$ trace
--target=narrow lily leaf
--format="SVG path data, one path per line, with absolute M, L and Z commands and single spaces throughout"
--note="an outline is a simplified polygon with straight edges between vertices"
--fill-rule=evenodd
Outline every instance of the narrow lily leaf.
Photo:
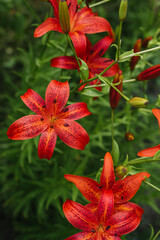
M 156 154 L 155 154 L 153 159 L 156 160 L 154 159 L 160 158 L 160 149 L 157 153 L 156 151 Z
M 88 88 L 86 89 L 85 89 L 79 92 L 82 94 L 90 97 L 99 97 L 104 95 L 105 94 L 93 88 L 91 89 L 92 88 Z
M 152 240 L 154 235 L 154 229 L 152 225 L 150 224 L 149 224 L 151 229 L 151 233 L 149 239 L 150 240 Z

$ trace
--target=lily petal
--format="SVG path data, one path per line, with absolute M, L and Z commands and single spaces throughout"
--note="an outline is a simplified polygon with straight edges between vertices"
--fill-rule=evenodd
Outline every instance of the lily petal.
M 118 236 L 112 236 L 105 233 L 103 233 L 102 236 L 103 237 L 99 240 L 103 239 L 101 240 L 120 240 L 122 239 Z
M 29 116 L 25 116 L 17 120 L 13 123 L 12 123 L 7 132 L 8 138 L 12 139 L 13 140 L 23 140 L 32 138 L 37 136 L 41 134 L 49 125 L 50 124 L 47 118 L 41 115 L 27 115 Z
M 45 21 L 36 28 L 34 33 L 34 37 L 40 37 L 46 33 L 50 31 L 57 31 L 62 33 L 62 30 L 58 19 L 54 18 L 47 18 Z
M 100 184 L 93 180 L 89 178 L 85 177 L 78 176 L 69 174 L 65 174 L 64 176 L 68 181 L 73 182 L 80 191 L 84 197 L 88 200 L 92 202 L 98 202 L 101 194 L 101 191 Z
M 26 104 L 26 106 L 32 110 L 34 112 L 41 115 L 45 113 L 46 111 L 46 106 L 45 102 L 40 95 L 33 90 L 32 89 L 28 89 L 26 93 L 25 94 L 21 96 L 22 101 Z
M 70 32 L 69 35 L 72 40 L 76 53 L 79 58 L 83 58 L 83 57 L 86 53 L 86 47 L 87 41 L 86 43 L 86 38 L 85 34 L 79 31 L 74 31 L 76 32 Z
M 46 90 L 45 98 L 46 106 L 51 115 L 54 116 L 52 115 L 56 116 L 57 113 L 61 111 L 66 104 L 69 97 L 69 85 L 67 81 L 65 82 L 59 82 L 55 80 L 52 80 L 49 84 Z
M 146 172 L 142 172 L 134 175 L 128 176 L 125 178 L 121 180 L 121 179 L 116 182 L 115 183 L 112 188 L 114 195 L 114 199 L 116 204 L 119 204 L 124 203 L 130 200 L 136 193 L 140 187 L 143 180 L 144 180 L 149 177 L 150 177 L 150 174 Z
M 49 1 L 52 5 L 54 10 L 54 14 L 55 18 L 59 18 L 59 5 L 57 0 L 49 0 Z
M 153 157 L 156 153 L 156 152 L 160 150 L 160 143 L 159 145 L 149 148 L 142 150 L 137 153 L 138 156 L 143 157 Z
M 67 0 L 68 9 L 69 9 L 70 20 L 72 21 L 73 18 L 78 9 L 78 7 L 77 0 Z
M 91 54 L 89 58 L 89 60 L 94 58 L 96 57 L 100 57 L 104 55 L 104 54 L 107 50 L 113 41 L 113 38 L 112 38 L 108 36 L 106 36 L 106 37 L 97 42 L 92 48 L 91 50 Z
M 64 240 L 97 240 L 96 237 L 97 236 L 93 233 L 87 232 L 82 232 L 78 233 Z
M 134 210 L 132 211 L 122 211 L 115 214 L 111 216 L 111 218 L 105 223 L 106 227 L 106 231 L 108 234 L 115 235 L 119 235 L 126 234 L 136 229 L 138 226 L 140 222 L 140 220 L 137 216 Z
M 105 155 L 104 159 L 104 163 L 102 172 L 100 182 L 100 184 L 105 186 L 108 189 L 112 187 L 115 182 L 114 168 L 113 164 L 113 160 L 111 155 L 108 151 Z
M 141 219 L 144 212 L 144 211 L 141 207 L 134 203 L 130 202 L 125 202 L 127 203 L 119 204 L 115 204 L 114 209 L 114 213 L 116 213 L 122 211 L 130 211 L 135 210 L 137 217 L 139 217 Z
M 98 226 L 98 222 L 94 214 L 84 206 L 71 200 L 66 200 L 66 201 L 63 205 L 63 210 L 65 215 L 68 220 L 73 226 L 82 230 L 87 231 L 95 230 Z
M 159 128 L 160 126 L 160 109 L 152 109 L 152 112 L 157 119 L 158 120 Z
M 55 129 L 56 132 L 59 137 L 64 143 L 73 148 L 81 150 L 85 150 L 84 149 L 86 145 L 89 141 L 89 137 L 88 134 L 82 126 L 76 122 L 72 120 L 64 119 L 58 119 L 60 120 L 56 120 L 54 125 Z
M 70 119 L 75 120 L 80 119 L 91 114 L 87 108 L 87 104 L 82 102 L 77 102 L 79 103 L 72 104 L 64 108 L 60 114 L 59 117 L 60 118 L 66 119 Z
M 57 138 L 57 134 L 55 132 L 53 128 L 49 127 L 45 132 L 43 132 L 40 138 L 38 148 L 38 155 L 40 159 L 46 158 L 46 159 L 50 160 L 50 159 L 52 156 L 56 143 Z
M 97 218 L 100 223 L 106 222 L 106 220 L 110 218 L 113 212 L 114 208 L 114 196 L 112 190 L 107 190 L 105 188 L 102 192 L 98 205 L 98 206 L 96 214 Z
M 91 70 L 94 74 L 98 74 L 100 73 L 106 68 L 111 65 L 114 61 L 110 59 L 104 58 L 97 58 L 93 59 L 89 66 Z M 104 76 L 114 76 L 117 72 L 119 69 L 119 68 L 118 64 L 114 64 L 113 66 L 106 71 L 103 75 Z
M 51 60 L 51 66 L 54 67 L 66 69 L 78 69 L 78 65 L 76 60 L 75 57 L 67 56 L 59 56 L 61 57 L 56 57 L 52 59 Z

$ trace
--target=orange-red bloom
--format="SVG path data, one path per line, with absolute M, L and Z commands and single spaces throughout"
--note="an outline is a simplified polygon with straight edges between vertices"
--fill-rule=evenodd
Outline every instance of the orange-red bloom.
M 115 89 L 111 87 L 110 90 L 109 96 L 110 98 L 110 105 L 112 109 L 115 109 L 118 105 L 121 98 L 121 96 Z M 113 84 L 118 83 L 120 84 L 116 85 L 116 88 L 122 92 L 123 86 L 123 75 L 121 70 L 119 70 L 115 76 L 113 82 L 112 82 Z
M 69 8 L 70 24 L 70 29 L 69 33 L 68 33 L 77 49 L 79 48 L 79 52 L 81 52 L 85 51 L 86 47 L 86 38 L 85 34 L 90 34 L 102 32 L 108 32 L 110 36 L 113 36 L 113 31 L 108 21 L 105 19 L 101 17 L 97 16 L 97 14 L 93 13 L 91 9 L 87 7 L 85 7 L 79 10 L 80 6 L 78 5 L 77 0 L 67 0 L 68 10 Z M 63 33 L 60 23 L 59 16 L 59 1 L 55 0 L 49 0 L 52 5 L 54 10 L 54 14 L 55 18 L 50 17 L 46 19 L 43 23 L 38 26 L 35 31 L 34 34 L 35 37 L 39 37 L 43 35 L 49 31 L 57 31 Z
M 68 174 L 64 175 L 65 178 L 69 181 L 73 182 L 80 191 L 84 197 L 88 200 L 93 203 L 98 203 L 99 200 L 104 189 L 110 189 L 113 191 L 115 204 L 124 204 L 130 200 L 135 194 L 138 190 L 139 189 L 142 182 L 146 178 L 150 177 L 150 173 L 144 172 L 138 173 L 134 175 L 128 176 L 121 180 L 121 179 L 115 182 L 115 179 L 113 163 L 112 157 L 110 153 L 106 153 L 104 159 L 104 163 L 102 172 L 100 180 L 100 183 L 97 182 L 89 178 Z
M 131 209 L 129 203 L 125 210 L 118 209 L 114 210 L 114 199 L 112 190 L 103 189 L 99 202 L 96 208 L 90 205 L 84 206 L 80 204 L 70 200 L 68 200 L 64 203 L 63 208 L 64 213 L 69 222 L 75 227 L 81 229 L 83 231 L 72 236 L 66 239 L 67 240 L 121 240 L 120 236 L 128 233 L 136 229 L 140 222 L 144 210 L 137 206 L 136 207 L 132 206 Z M 138 215 L 137 213 L 138 210 Z
M 159 145 L 149 148 L 139 151 L 137 155 L 141 157 L 153 157 L 156 153 L 157 152 L 160 150 L 160 143 Z M 154 114 L 158 121 L 159 127 L 160 129 L 160 109 L 152 109 L 152 113 Z
M 32 138 L 42 134 L 40 138 L 38 148 L 38 152 L 39 158 L 45 158 L 50 159 L 53 153 L 56 144 L 57 136 L 66 144 L 71 147 L 76 149 L 83 150 L 85 146 L 89 141 L 89 137 L 86 131 L 81 125 L 74 121 L 75 120 L 79 119 L 91 114 L 88 110 L 86 103 L 76 103 L 71 105 L 64 108 L 66 104 L 69 97 L 69 86 L 68 82 L 59 82 L 55 80 L 52 80 L 47 87 L 45 97 L 45 102 L 41 97 L 41 96 L 31 89 L 27 89 L 29 90 L 21 97 L 22 101 L 37 115 L 29 115 L 21 118 L 14 122 L 9 128 L 7 134 L 10 139 L 15 140 L 23 140 Z
M 95 74 L 99 74 L 101 72 L 106 68 L 113 63 L 113 60 L 106 58 L 102 58 L 102 57 L 105 53 L 113 41 L 112 37 L 107 36 L 99 41 L 92 47 L 90 42 L 88 38 L 87 39 L 87 46 L 85 50 L 79 49 L 79 45 L 78 48 L 75 44 L 76 55 L 80 58 L 84 61 L 85 61 L 88 66 L 89 72 L 89 78 L 91 78 L 95 76 Z M 59 56 L 61 57 L 56 57 L 51 60 L 51 66 L 66 69 L 79 69 L 77 62 L 75 58 L 76 57 L 66 56 Z M 119 68 L 118 64 L 114 64 L 108 71 L 105 72 L 103 76 L 110 77 L 108 76 L 113 76 L 118 72 Z M 94 80 L 88 84 L 92 85 L 96 84 L 98 80 Z M 86 84 L 83 85 L 83 86 L 78 89 L 82 90 Z M 101 90 L 101 87 L 97 87 L 98 90 Z
M 155 65 L 143 71 L 137 76 L 137 80 L 139 81 L 150 80 L 155 78 L 159 76 L 160 76 L 160 64 L 156 65 Z

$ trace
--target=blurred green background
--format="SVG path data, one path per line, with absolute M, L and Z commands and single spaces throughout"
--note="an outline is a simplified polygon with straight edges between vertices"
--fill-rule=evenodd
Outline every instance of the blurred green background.
M 1 102 L 0 107 L 1 126 L 0 135 L 0 240 L 63 240 L 78 231 L 65 219 L 62 210 L 62 205 L 66 199 L 71 199 L 86 205 L 87 202 L 73 185 L 65 180 L 63 175 L 67 173 L 86 176 L 96 179 L 97 173 L 103 164 L 102 160 L 106 152 L 111 150 L 111 139 L 110 108 L 107 94 L 93 101 L 91 97 L 76 93 L 70 97 L 70 103 L 74 102 L 83 101 L 87 103 L 89 109 L 93 114 L 79 121 L 89 134 L 91 140 L 83 152 L 70 148 L 58 139 L 53 157 L 50 161 L 38 159 L 37 150 L 39 137 L 23 141 L 12 141 L 8 139 L 6 133 L 9 125 L 17 119 L 32 112 L 23 103 L 20 98 L 30 87 L 44 97 L 47 84 L 53 79 L 64 81 L 68 80 L 71 88 L 75 87 L 79 82 L 79 76 L 77 71 L 64 70 L 60 79 L 61 69 L 50 68 L 50 58 L 63 55 L 66 43 L 65 36 L 56 32 L 51 32 L 38 39 L 33 38 L 34 28 L 47 17 L 52 15 L 52 9 L 49 3 L 38 0 L 0 0 L 0 52 L 1 60 L 0 64 L 1 90 L 0 98 Z M 132 109 L 130 118 L 128 107 L 122 98 L 119 106 L 115 111 L 115 137 L 120 149 L 120 159 L 119 163 L 123 163 L 128 153 L 130 160 L 137 157 L 137 152 L 145 148 L 158 145 L 159 130 L 157 121 L 151 112 L 141 109 Z M 131 50 L 136 40 L 150 36 L 154 36 L 151 47 L 157 42 L 160 36 L 158 29 L 160 25 L 160 2 L 155 0 L 138 1 L 140 0 L 129 0 L 128 14 L 122 30 L 122 52 Z M 138 229 L 124 238 L 130 240 L 149 239 L 150 231 L 149 224 L 152 224 L 156 233 L 160 228 L 160 195 L 158 191 L 143 183 L 133 200 L 145 209 L 142 221 Z M 116 33 L 118 30 L 118 10 L 120 1 L 112 0 L 92 9 L 102 16 L 108 19 Z M 158 78 L 148 83 L 146 94 L 150 102 L 148 109 L 160 107 L 159 87 L 160 82 Z M 158 187 L 160 183 L 159 173 L 160 169 L 160 163 L 149 163 L 138 166 L 142 171 L 147 170 L 151 175 L 150 182 Z M 144 54 L 144 59 L 139 62 L 133 74 L 133 78 L 146 67 L 145 61 L 155 64 L 159 64 L 160 58 L 160 51 Z M 136 96 L 144 97 L 143 83 L 124 84 L 124 93 L 130 97 Z M 126 80 L 130 78 L 129 62 L 119 64 Z M 132 142 L 127 142 L 124 137 L 128 125 L 136 140 Z M 93 43 L 101 39 L 106 34 L 102 33 L 88 36 Z M 114 58 L 115 48 L 111 47 L 106 55 Z M 68 49 L 67 55 L 72 55 L 72 50 Z

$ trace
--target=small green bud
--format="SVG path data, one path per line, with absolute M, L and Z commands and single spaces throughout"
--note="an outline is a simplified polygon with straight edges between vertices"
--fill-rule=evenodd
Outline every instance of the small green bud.
M 126 0 L 121 0 L 121 2 L 119 10 L 119 19 L 120 21 L 124 21 L 126 17 L 127 13 L 127 9 L 128 1 Z
M 134 107 L 146 107 L 146 106 L 149 102 L 147 99 L 138 97 L 133 97 L 133 98 L 129 100 L 129 103 Z
M 70 32 L 70 19 L 69 12 L 66 0 L 60 0 L 59 3 L 59 18 L 61 27 L 63 32 L 67 34 L 68 33 Z
M 121 179 L 125 176 L 127 175 L 128 171 L 128 170 L 125 166 L 121 165 L 117 167 L 116 167 L 115 171 L 117 178 Z

